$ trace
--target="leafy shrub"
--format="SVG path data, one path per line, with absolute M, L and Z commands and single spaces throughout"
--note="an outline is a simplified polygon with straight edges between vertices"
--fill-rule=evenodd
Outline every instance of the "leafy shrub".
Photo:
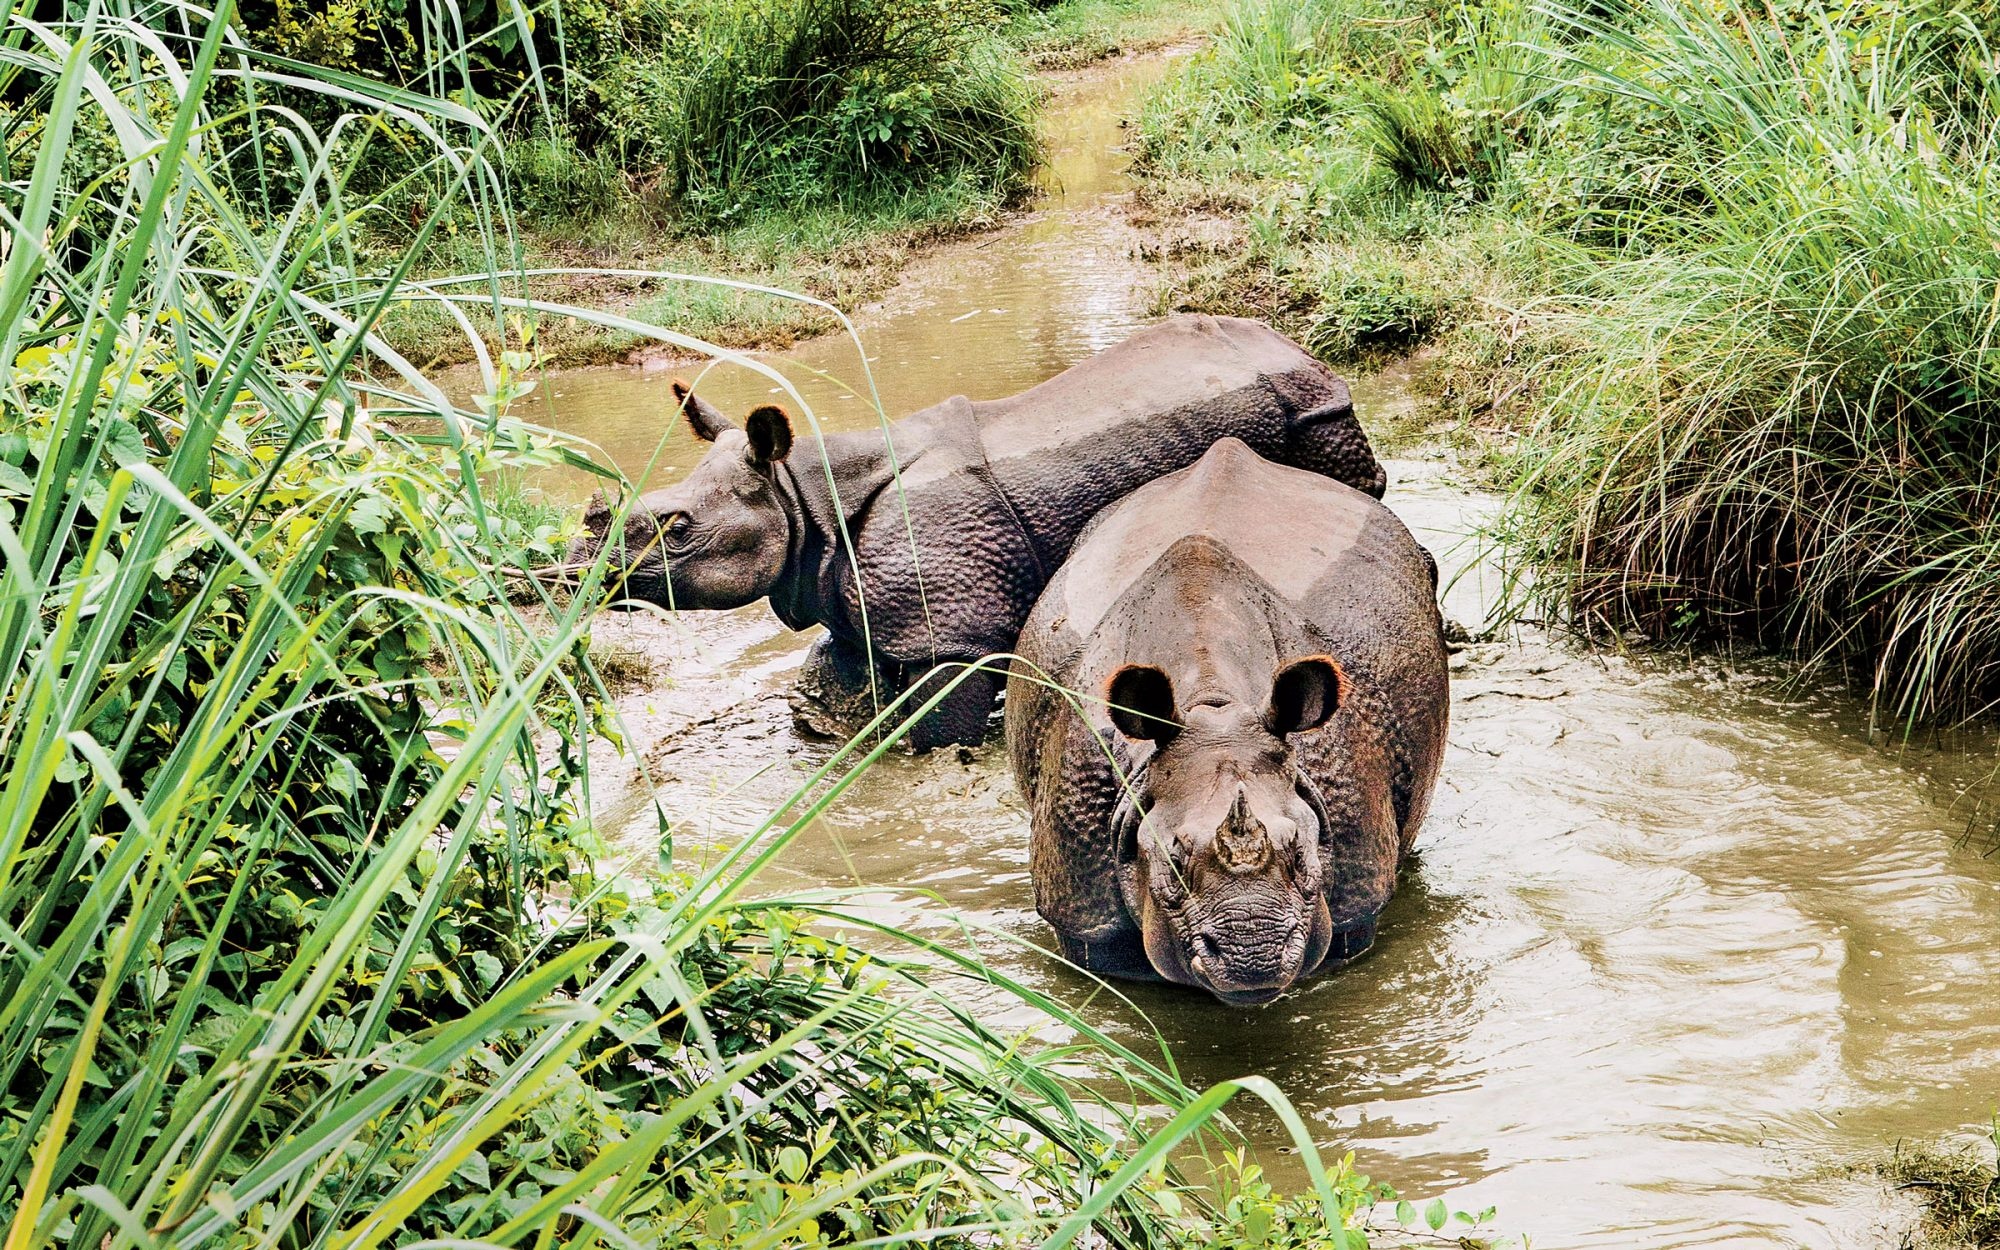
M 569 0 L 525 26 L 510 6 L 487 0 L 465 7 L 358 0 L 321 9 L 258 2 L 242 22 L 252 45 L 298 60 L 462 101 L 496 126 L 498 163 L 513 186 L 513 206 L 536 221 L 566 221 L 630 204 L 682 208 L 704 223 L 823 200 L 922 193 L 960 183 L 973 198 L 995 199 L 1016 190 L 1035 159 L 1034 99 L 1017 55 L 997 32 L 1002 12 L 988 0 L 705 0 L 689 6 L 660 0 Z M 353 135 L 358 185 L 406 220 L 454 198 L 444 185 L 452 176 L 421 137 L 393 126 L 397 143 Z M 326 130 L 339 110 L 323 93 L 289 84 L 263 91 Z M 226 123 L 233 148 L 249 163 L 267 143 L 252 115 Z M 282 152 L 266 151 L 281 180 L 293 176 Z
M 1011 190 L 1037 155 L 1031 94 L 1018 62 L 996 33 L 997 13 L 980 0 L 731 0 L 704 11 L 694 44 L 685 50 L 686 78 L 679 86 L 665 143 L 674 154 L 676 187 L 683 199 L 716 212 L 830 196 L 847 197 L 927 179 L 969 177 L 992 193 Z

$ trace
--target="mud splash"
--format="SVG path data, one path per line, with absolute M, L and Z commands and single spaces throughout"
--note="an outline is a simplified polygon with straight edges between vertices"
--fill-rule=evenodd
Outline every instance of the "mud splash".
M 1284 1086 L 1331 1151 L 1355 1148 L 1366 1171 L 1470 1209 L 1491 1203 L 1539 1246 L 1859 1246 L 1892 1244 L 1907 1215 L 1860 1166 L 1898 1140 L 1984 1122 L 2000 1089 L 2000 864 L 1966 841 L 1967 795 L 1989 773 L 1994 743 L 1979 737 L 1891 752 L 1864 743 L 1865 711 L 1838 691 L 1798 691 L 1759 663 L 1661 661 L 1593 655 L 1530 632 L 1455 655 L 1452 747 L 1430 822 L 1370 957 L 1261 1012 L 1238 1012 L 1181 991 L 1131 986 L 1125 1002 L 1044 953 L 1027 872 L 1027 829 L 999 748 L 886 760 L 775 867 L 770 886 L 864 888 L 885 919 L 973 944 L 1010 975 L 1080 1002 L 1135 1047 L 1163 1037 L 1193 1083 L 1260 1071 Z M 1060 370 L 1145 320 L 1144 279 L 1121 221 L 1117 112 L 1161 66 L 1142 61 L 1069 83 L 1056 97 L 1058 194 L 1031 219 L 941 258 L 897 299 L 862 318 L 884 407 L 893 415 L 954 393 L 1004 395 Z M 690 860 L 759 823 L 832 749 L 793 730 L 783 696 L 811 635 L 788 634 L 761 608 L 674 620 L 606 618 L 597 635 L 644 645 L 671 682 L 625 702 L 640 763 L 607 760 L 599 812 L 637 854 L 651 857 L 655 798 L 676 823 L 676 849 Z M 1480 621 L 1497 588 L 1466 542 L 1492 502 L 1455 486 L 1441 461 L 1395 461 L 1389 500 L 1453 575 L 1446 608 L 1459 621 Z M 553 422 L 592 435 L 636 475 L 659 444 L 667 374 L 625 369 L 562 374 L 546 389 Z M 781 361 L 829 428 L 875 419 L 856 378 L 852 344 L 824 339 Z M 718 368 L 709 393 L 728 410 L 765 398 L 764 379 Z M 1364 421 L 1385 417 L 1402 399 L 1389 379 L 1355 388 Z M 1239 1116 L 1284 1171 L 1277 1128 L 1247 1106 Z M 657 473 L 665 480 L 699 450 L 675 436 Z

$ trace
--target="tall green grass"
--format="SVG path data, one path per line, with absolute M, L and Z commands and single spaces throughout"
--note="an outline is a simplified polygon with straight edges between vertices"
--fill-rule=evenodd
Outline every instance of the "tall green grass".
M 1037 159 L 1034 98 L 1018 57 L 998 34 L 999 13 L 979 0 L 720 0 L 701 9 L 695 40 L 679 54 L 686 68 L 665 104 L 672 129 L 665 135 L 681 200 L 714 213 L 755 215 L 760 209 L 822 199 L 855 200 L 937 181 L 960 181 L 983 193 L 1004 195 L 1015 189 Z
M 1239 0 L 1212 50 L 1149 103 L 1142 126 L 1150 194 L 1233 209 L 1245 224 L 1241 240 L 1178 250 L 1168 306 L 1267 316 L 1334 361 L 1442 343 L 1419 383 L 1478 428 L 1511 427 L 1498 473 L 1512 497 L 1494 532 L 1515 578 L 1511 609 L 1576 620 L 1592 632 L 1754 640 L 1845 672 L 1876 698 L 1883 722 L 1951 719 L 1992 710 L 2000 684 L 2000 529 L 1995 528 L 1995 330 L 2000 320 L 1995 203 L 2000 104 L 1991 22 L 1977 6 L 1742 5 L 1650 0 L 1584 5 L 1513 0 L 1366 9 L 1329 0 L 1294 6 Z
M 0 32 L 0 97 L 29 104 L 10 117 L 0 288 L 0 1063 L 0 1212 L 8 1247 L 475 1245 L 762 1246 L 896 1243 L 1215 1244 L 1236 1236 L 1215 1196 L 1185 1186 L 1169 1155 L 1233 1141 L 1217 1112 L 1241 1090 L 1272 1102 L 1307 1158 L 1315 1193 L 1292 1203 L 1225 1171 L 1227 1211 L 1253 1210 L 1273 1245 L 1347 1247 L 1380 1188 L 1319 1158 L 1281 1094 L 1254 1078 L 1198 1093 L 1055 1002 L 950 948 L 875 929 L 870 958 L 819 922 L 871 931 L 837 896 L 758 897 L 756 876 L 889 745 L 844 747 L 758 829 L 695 876 L 608 864 L 591 826 L 585 734 L 616 726 L 586 650 L 600 567 L 574 596 L 515 606 L 520 545 L 539 523 L 505 483 L 526 466 L 590 463 L 560 438 L 511 417 L 530 359 L 487 359 L 484 402 L 458 409 L 371 331 L 393 300 L 434 300 L 461 318 L 558 315 L 517 295 L 500 265 L 469 284 L 360 273 L 352 233 L 372 204 L 347 194 L 357 133 L 419 134 L 463 203 L 434 203 L 420 234 L 464 208 L 501 232 L 491 125 L 451 100 L 293 63 L 232 42 L 229 8 L 92 6 L 41 25 L 15 11 Z M 236 179 L 223 134 L 243 93 L 280 84 L 336 103 L 324 132 L 290 109 L 257 111 L 273 179 Z M 1034 1007 L 1061 1037 L 997 1034 L 945 992 L 961 979 Z M 687 336 L 605 315 L 604 321 L 697 349 Z M 79 146 L 108 135 L 115 160 Z
M 1519 484 L 1501 531 L 1538 600 L 1606 626 L 1749 636 L 1847 667 L 1892 717 L 1955 717 L 1990 709 L 2000 679 L 2000 530 L 1994 521 L 1996 344 L 2000 315 L 1996 78 L 1990 56 L 1960 54 L 1979 35 L 1951 13 L 1890 14 L 1857 29 L 1822 18 L 1778 26 L 1764 13 L 1656 0 L 1604 18 L 1566 11 L 1561 90 L 1624 127 L 1601 144 L 1609 160 L 1671 172 L 1649 188 L 1622 189 L 1611 172 L 1592 180 L 1609 193 L 1579 205 L 1576 248 L 1549 271 L 1577 349 L 1548 365 L 1543 401 L 1519 451 Z

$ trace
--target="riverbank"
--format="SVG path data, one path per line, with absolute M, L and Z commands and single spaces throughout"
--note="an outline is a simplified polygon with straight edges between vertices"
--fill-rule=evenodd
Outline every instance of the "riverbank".
M 1517 589 L 1501 610 L 1563 620 L 1598 638 L 1764 646 L 1854 679 L 1874 702 L 1881 731 L 1984 714 L 2000 700 L 1999 447 L 1981 436 L 1999 402 L 2000 228 L 1986 208 L 2000 179 L 2000 69 L 1962 51 L 1990 34 L 1950 7 L 1719 12 L 1678 0 L 1639 0 L 1590 17 L 1498 2 L 1455 10 L 1237 0 L 1210 50 L 1152 97 L 1141 116 L 1141 212 L 1167 279 L 1161 306 L 1273 318 L 1330 361 L 1363 363 L 1419 351 L 1414 382 L 1435 415 L 1492 438 L 1492 481 L 1509 497 L 1492 530 Z M 1795 66 L 1799 89 L 1774 87 L 1770 65 Z
M 1384 174 L 1360 106 L 1367 93 L 1405 75 L 1432 32 L 1423 17 L 1390 15 L 1336 29 L 1329 5 L 1284 10 L 1252 1 L 1233 5 L 1214 43 L 1148 96 L 1136 113 L 1135 189 L 1129 212 L 1145 257 L 1158 273 L 1155 313 L 1197 312 L 1254 317 L 1271 322 L 1337 368 L 1357 373 L 1394 372 L 1403 402 L 1386 434 L 1394 443 L 1450 442 L 1461 455 L 1461 468 L 1496 486 L 1494 455 L 1511 443 L 1532 397 L 1521 353 L 1492 327 L 1516 316 L 1535 288 L 1518 273 L 1518 253 L 1533 229 L 1465 195 L 1415 193 Z
M 745 204 L 734 220 L 691 220 L 672 206 L 628 194 L 611 198 L 600 213 L 573 216 L 523 213 L 515 239 L 519 270 L 536 274 L 510 280 L 510 296 L 585 308 L 675 330 L 723 348 L 776 351 L 838 329 L 839 318 L 812 304 L 747 289 L 761 287 L 802 294 L 850 311 L 868 305 L 894 289 L 913 265 L 1033 214 L 1050 181 L 1033 168 L 1016 178 L 951 177 L 843 202 Z M 1065 0 L 1045 7 L 1023 6 L 1000 25 L 1000 39 L 1030 68 L 1038 118 L 1063 109 L 1066 96 L 1088 91 L 1111 60 L 1153 54 L 1198 38 L 1220 8 L 1210 0 L 1191 5 L 1155 0 Z M 506 319 L 508 343 L 488 325 L 482 328 L 489 350 L 528 346 L 523 330 L 531 327 L 533 351 L 554 368 L 613 363 L 656 351 L 642 333 L 556 315 Z M 426 369 L 464 363 L 474 358 L 463 324 L 439 308 L 418 304 L 392 311 L 384 326 L 391 343 Z M 428 272 L 481 272 L 483 245 L 469 234 L 462 242 L 448 241 Z M 633 274 L 717 277 L 737 286 Z

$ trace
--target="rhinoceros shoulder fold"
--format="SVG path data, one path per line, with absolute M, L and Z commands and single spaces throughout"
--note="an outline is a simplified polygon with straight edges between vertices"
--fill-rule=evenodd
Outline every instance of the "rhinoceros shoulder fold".
M 1124 594 L 1178 544 L 1191 537 L 1202 537 L 1232 557 L 1286 600 L 1303 605 L 1329 570 L 1349 562 L 1397 558 L 1396 539 L 1408 537 L 1390 513 L 1370 497 L 1320 475 L 1270 463 L 1235 439 L 1225 439 L 1192 466 L 1148 484 L 1098 517 L 1086 541 L 1080 541 L 1062 578 L 1066 630 L 1089 635 Z

